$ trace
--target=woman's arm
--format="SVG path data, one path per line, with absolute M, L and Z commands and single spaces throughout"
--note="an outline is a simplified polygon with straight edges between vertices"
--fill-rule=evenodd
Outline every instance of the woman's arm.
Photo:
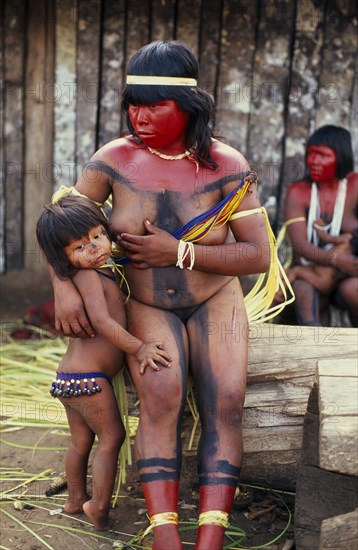
M 48 264 L 48 268 L 52 282 L 54 294 L 55 316 L 55 326 L 57 331 L 63 336 L 78 337 L 92 337 L 96 334 L 88 318 L 82 298 L 71 279 L 59 279 L 55 274 L 51 266 Z

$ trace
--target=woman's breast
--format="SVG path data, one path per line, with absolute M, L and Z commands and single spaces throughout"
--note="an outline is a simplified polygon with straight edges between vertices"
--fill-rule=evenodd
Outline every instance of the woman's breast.
M 115 201 L 111 216 L 111 229 L 114 236 L 124 232 L 134 234 L 144 234 L 144 223 L 146 219 L 161 229 L 173 234 L 187 224 L 198 228 L 198 222 L 195 223 L 195 219 L 206 212 L 213 206 L 219 202 L 221 197 L 218 193 L 185 196 L 185 194 L 162 189 L 152 192 L 143 192 L 132 195 Z M 221 244 L 227 241 L 229 233 L 229 226 L 225 225 L 220 228 L 211 230 L 199 243 L 208 245 Z

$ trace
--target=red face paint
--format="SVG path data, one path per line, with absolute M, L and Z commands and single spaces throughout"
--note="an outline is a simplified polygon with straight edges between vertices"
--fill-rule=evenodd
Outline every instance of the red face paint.
M 128 112 L 131 122 L 136 133 L 147 146 L 169 153 L 178 154 L 184 152 L 185 148 L 185 132 L 187 127 L 189 116 L 187 113 L 182 112 L 174 100 L 167 100 L 148 105 L 129 105 Z
M 337 167 L 337 163 L 335 151 L 330 147 L 322 145 L 313 145 L 308 147 L 306 162 L 311 177 L 313 181 L 320 182 L 329 181 L 337 178 L 336 173 Z

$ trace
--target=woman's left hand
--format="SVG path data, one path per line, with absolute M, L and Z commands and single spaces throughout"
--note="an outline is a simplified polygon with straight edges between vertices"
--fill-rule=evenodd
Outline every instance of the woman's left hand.
M 141 269 L 145 269 L 155 267 L 165 267 L 171 265 L 175 265 L 177 260 L 178 240 L 169 233 L 156 227 L 147 220 L 143 222 L 147 233 L 142 236 L 125 233 L 121 233 L 118 237 L 118 243 L 124 250 L 126 255 L 130 260 L 132 266 Z

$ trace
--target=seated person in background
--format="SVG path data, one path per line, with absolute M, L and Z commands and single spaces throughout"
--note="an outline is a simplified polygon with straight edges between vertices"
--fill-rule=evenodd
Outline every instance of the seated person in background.
M 288 188 L 285 204 L 285 217 L 288 233 L 293 246 L 294 264 L 299 266 L 294 275 L 293 287 L 296 297 L 295 305 L 297 322 L 302 325 L 320 326 L 320 314 L 322 306 L 328 304 L 321 298 L 328 295 L 328 300 L 347 310 L 353 326 L 357 326 L 358 314 L 358 261 L 355 255 L 341 245 L 333 247 L 325 243 L 332 242 L 333 238 L 345 233 L 353 235 L 358 226 L 357 214 L 358 194 L 358 174 L 353 172 L 353 156 L 350 133 L 343 128 L 327 124 L 314 132 L 307 142 L 306 157 L 307 174 L 302 180 L 295 182 Z M 337 270 L 338 276 L 330 279 L 330 284 L 323 284 L 323 279 L 315 278 L 315 285 L 311 277 L 314 273 L 311 265 L 330 266 Z M 322 225 L 324 230 L 317 230 L 317 224 Z
M 286 269 L 286 273 L 291 284 L 298 279 L 302 279 L 308 282 L 315 288 L 320 291 L 323 295 L 328 295 L 333 291 L 337 284 L 345 275 L 334 267 L 317 265 L 313 264 L 305 266 L 301 265 L 296 265 L 290 268 Z M 358 230 L 353 237 L 349 232 L 338 236 L 331 236 L 321 229 L 323 225 L 322 220 L 317 220 L 314 224 L 314 228 L 316 229 L 321 241 L 327 244 L 331 244 L 334 254 L 341 252 L 358 256 Z M 284 297 L 280 295 L 282 301 Z

